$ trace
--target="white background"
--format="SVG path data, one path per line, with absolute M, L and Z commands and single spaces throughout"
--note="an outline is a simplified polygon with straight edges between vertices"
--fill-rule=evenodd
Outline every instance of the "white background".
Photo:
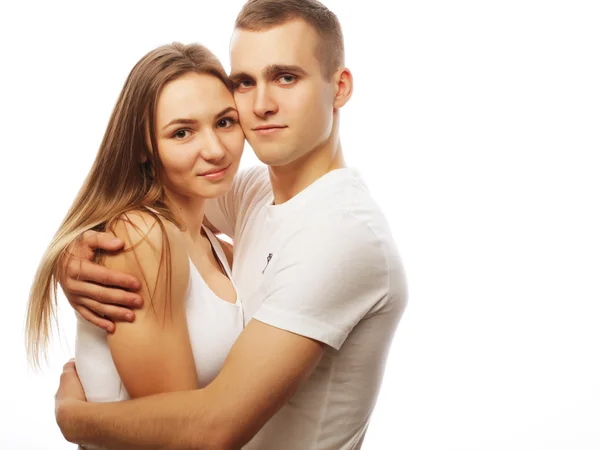
M 389 219 L 406 266 L 411 298 L 393 344 L 381 393 L 363 449 L 458 450 L 600 449 L 600 275 L 600 180 L 597 157 L 600 151 L 600 14 L 594 1 L 325 1 L 338 15 L 346 33 L 347 63 L 355 75 L 355 93 L 342 115 L 342 140 L 348 163 L 359 167 Z M 61 296 L 61 339 L 54 339 L 49 366 L 37 375 L 25 366 L 23 327 L 28 289 L 40 258 L 80 186 L 92 162 L 117 95 L 131 67 L 149 49 L 174 40 L 205 43 L 228 65 L 228 40 L 241 1 L 196 0 L 192 2 L 2 2 L 0 9 L 0 190 L 2 197 L 0 224 L 1 341 L 0 449 L 67 449 L 53 418 L 53 397 L 62 365 L 73 353 L 74 317 Z M 242 165 L 256 163 L 251 149 L 247 148 Z

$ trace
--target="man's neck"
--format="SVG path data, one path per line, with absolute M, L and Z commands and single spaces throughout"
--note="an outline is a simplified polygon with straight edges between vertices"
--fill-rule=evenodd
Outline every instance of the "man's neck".
M 319 148 L 317 148 L 301 158 L 287 165 L 278 167 L 270 166 L 269 169 L 270 179 L 274 196 L 274 203 L 279 204 L 284 203 L 292 198 L 324 175 L 334 170 L 345 167 L 345 163 L 339 138 L 336 134 L 334 142 L 326 142 Z

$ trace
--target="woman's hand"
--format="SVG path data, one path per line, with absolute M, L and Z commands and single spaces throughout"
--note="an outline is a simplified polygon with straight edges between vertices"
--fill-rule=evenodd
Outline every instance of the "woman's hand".
M 93 231 L 85 231 L 80 238 L 69 246 L 67 250 L 67 255 L 63 258 L 59 282 L 71 306 L 87 321 L 110 332 L 114 331 L 114 320 L 133 321 L 135 317 L 131 308 L 141 307 L 142 303 L 141 296 L 133 292 L 140 288 L 140 283 L 135 277 L 119 271 L 108 269 L 93 261 L 96 249 L 114 252 L 122 249 L 124 243 L 112 234 Z

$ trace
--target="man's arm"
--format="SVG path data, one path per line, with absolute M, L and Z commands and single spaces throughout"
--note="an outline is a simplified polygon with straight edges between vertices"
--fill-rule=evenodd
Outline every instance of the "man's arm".
M 207 388 L 197 391 L 167 394 L 116 404 L 85 404 L 72 395 L 57 396 L 57 418 L 64 435 L 71 441 L 101 445 L 111 448 L 238 449 L 253 436 L 286 402 L 310 374 L 322 355 L 325 345 L 339 349 L 352 329 L 366 314 L 385 304 L 389 285 L 388 268 L 379 238 L 366 224 L 350 215 L 344 215 L 341 219 L 305 228 L 286 244 L 286 259 L 274 259 L 265 274 L 268 287 L 261 306 L 232 348 L 219 375 Z
M 61 275 L 59 279 L 59 283 L 69 303 L 87 321 L 112 333 L 115 327 L 113 321 L 134 321 L 135 313 L 129 308 L 139 308 L 144 303 L 140 294 L 135 292 L 141 287 L 139 280 L 132 275 L 105 267 L 93 261 L 96 251 L 117 252 L 122 249 L 124 242 L 111 233 L 103 233 L 90 230 L 83 233 L 80 238 L 70 245 L 61 263 Z
M 67 251 L 69 257 L 63 259 L 59 283 L 72 307 L 87 321 L 110 332 L 114 331 L 114 321 L 135 321 L 135 313 L 133 309 L 142 307 L 143 300 L 137 291 L 140 287 L 140 280 L 117 270 L 111 270 L 93 262 L 96 250 L 103 250 L 111 252 L 120 250 L 124 244 L 111 233 L 101 233 L 90 230 L 84 233 Z M 242 206 L 242 201 L 265 195 L 270 191 L 268 174 L 264 165 L 238 172 L 231 190 L 224 196 L 206 202 L 204 224 L 216 234 L 224 234 L 233 238 L 238 212 Z
M 247 211 L 249 206 L 258 199 L 263 198 L 271 191 L 270 182 L 266 166 L 255 166 L 250 168 L 242 169 L 237 173 L 231 188 L 225 195 L 216 198 L 210 199 L 205 202 L 204 216 L 204 225 L 216 234 L 224 234 L 233 240 L 238 220 L 242 220 Z
M 144 449 L 157 448 L 180 449 L 238 449 L 250 440 L 260 429 L 287 401 L 310 374 L 322 355 L 324 345 L 316 341 L 252 320 L 239 337 L 229 354 L 220 373 L 210 385 L 201 390 L 163 394 L 117 403 L 86 403 L 70 393 L 77 390 L 71 386 L 78 384 L 74 372 L 63 374 L 57 398 L 57 421 L 66 439 L 72 442 L 104 446 L 114 449 Z

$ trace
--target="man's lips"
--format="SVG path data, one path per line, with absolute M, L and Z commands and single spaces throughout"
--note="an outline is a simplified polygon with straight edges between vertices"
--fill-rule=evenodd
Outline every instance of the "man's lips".
M 277 124 L 271 124 L 267 125 L 262 125 L 252 128 L 253 131 L 265 131 L 273 129 L 279 129 L 286 128 L 286 126 Z
M 283 129 L 287 128 L 286 126 L 277 124 L 265 124 L 267 125 L 262 125 L 252 128 L 253 132 L 257 134 L 255 135 L 262 136 L 267 136 L 272 135 L 277 133 Z

